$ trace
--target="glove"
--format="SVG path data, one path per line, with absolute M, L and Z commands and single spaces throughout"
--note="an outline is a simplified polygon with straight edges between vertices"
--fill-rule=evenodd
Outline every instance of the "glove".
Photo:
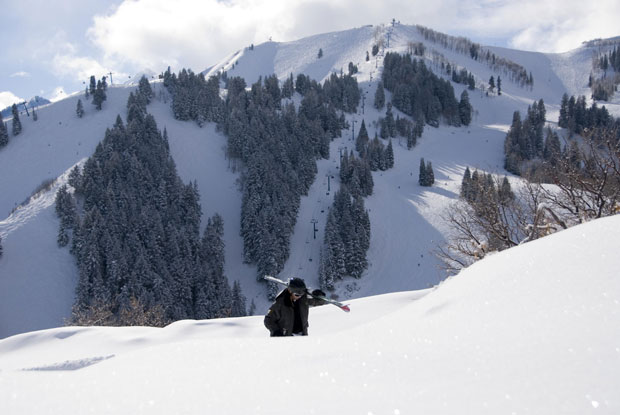
M 284 335 L 282 331 L 283 330 L 277 330 L 272 333 L 272 337 L 280 337 Z
M 319 289 L 316 289 L 312 291 L 311 295 L 315 297 L 322 296 L 320 297 L 325 297 L 326 295 L 323 291 Z

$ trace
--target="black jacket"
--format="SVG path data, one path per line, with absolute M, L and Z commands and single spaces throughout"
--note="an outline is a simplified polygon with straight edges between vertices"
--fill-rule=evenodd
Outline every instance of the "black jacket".
M 324 302 L 318 299 L 310 298 L 306 295 L 304 295 L 294 302 L 290 299 L 290 293 L 287 288 L 278 294 L 278 295 L 268 311 L 264 319 L 264 324 L 269 331 L 272 337 L 279 336 L 291 336 L 294 334 L 308 335 L 308 323 L 309 307 L 313 306 L 322 305 Z M 295 322 L 296 313 L 297 313 L 297 328 Z

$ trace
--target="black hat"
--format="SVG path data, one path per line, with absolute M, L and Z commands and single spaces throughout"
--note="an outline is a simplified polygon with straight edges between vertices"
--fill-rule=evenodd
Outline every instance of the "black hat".
M 288 286 L 288 288 L 291 293 L 304 294 L 306 291 L 306 287 L 305 283 L 303 279 L 294 277 L 294 278 L 289 279 Z

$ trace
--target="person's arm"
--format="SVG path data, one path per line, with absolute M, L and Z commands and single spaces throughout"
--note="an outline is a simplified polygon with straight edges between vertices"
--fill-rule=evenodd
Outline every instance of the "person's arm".
M 326 304 L 328 303 L 320 298 L 316 298 L 319 296 L 326 297 L 326 294 L 322 291 L 318 289 L 314 289 L 310 294 L 307 299 L 308 300 L 308 304 L 310 307 L 319 306 Z
M 264 319 L 264 324 L 270 332 L 272 336 L 283 336 L 284 334 L 279 324 L 281 312 L 280 307 L 281 307 L 278 302 L 274 302 L 271 306 L 266 315 Z

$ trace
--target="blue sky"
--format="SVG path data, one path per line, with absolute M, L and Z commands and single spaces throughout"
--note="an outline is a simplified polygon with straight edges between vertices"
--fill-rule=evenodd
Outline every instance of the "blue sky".
M 485 44 L 548 52 L 562 52 L 578 47 L 582 41 L 619 35 L 620 2 L 616 0 L 599 0 L 592 2 L 577 0 L 524 0 L 518 1 L 492 0 L 438 0 L 431 2 L 424 0 L 92 0 L 1 0 L 0 24 L 2 39 L 2 52 L 0 56 L 0 109 L 16 101 L 39 95 L 54 100 L 84 88 L 91 74 L 98 78 L 111 71 L 115 82 L 125 82 L 132 76 L 147 69 L 161 73 L 169 64 L 174 71 L 184 67 L 200 71 L 216 63 L 228 54 L 252 43 L 258 44 L 271 38 L 276 41 L 287 41 L 314 34 L 351 28 L 367 24 L 387 23 L 393 18 L 408 24 L 420 24 L 449 34 L 466 36 L 475 41 Z

